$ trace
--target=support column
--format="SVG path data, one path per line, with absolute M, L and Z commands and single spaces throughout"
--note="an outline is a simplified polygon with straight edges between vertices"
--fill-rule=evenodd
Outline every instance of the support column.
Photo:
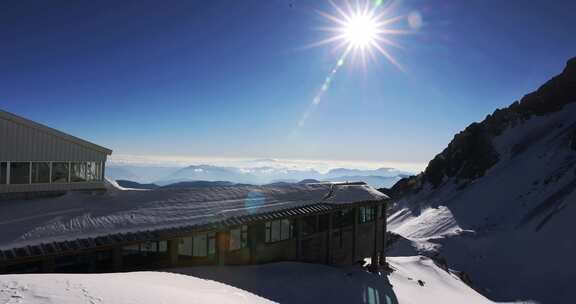
M 258 261 L 256 259 L 257 251 L 257 243 L 259 239 L 258 231 L 259 233 L 260 231 L 259 226 L 263 225 L 260 223 L 261 224 L 249 225 L 248 228 L 248 245 L 250 253 L 250 264 L 254 264 Z
M 381 254 L 382 258 L 381 261 L 382 265 L 386 265 L 386 255 L 387 235 L 387 202 L 382 203 L 381 205 L 383 217 L 382 215 L 382 241 Z
M 42 261 L 42 272 L 45 273 L 54 273 L 55 271 L 55 258 L 53 257 L 48 257 Z
M 379 252 L 378 239 L 379 241 L 378 229 L 379 221 L 381 220 L 378 216 L 378 212 L 377 212 L 376 213 L 376 217 L 374 221 L 373 220 L 374 231 L 374 235 L 373 242 L 374 240 L 372 256 L 371 258 L 372 260 L 372 267 L 376 267 L 380 266 Z M 378 206 L 376 210 L 377 211 L 378 211 Z
M 114 271 L 119 272 L 123 270 L 123 263 L 122 248 L 119 246 L 115 246 L 113 249 L 113 265 Z
M 228 244 L 227 233 L 224 231 L 218 231 L 216 234 L 216 249 L 218 265 L 222 266 L 226 264 L 226 253 L 228 249 Z
M 295 222 L 296 228 L 296 236 L 297 250 L 296 259 L 297 261 L 301 261 L 302 257 L 302 218 L 296 218 L 294 222 Z
M 352 238 L 352 263 L 354 263 L 357 261 L 358 235 L 358 207 L 354 207 L 353 210 L 353 217 Z
M 179 255 L 178 250 L 179 240 L 177 239 L 167 240 L 168 244 L 169 264 L 172 267 L 176 267 L 178 264 L 178 259 Z
M 328 216 L 328 225 L 326 243 L 326 264 L 331 265 L 333 260 L 333 248 L 332 250 L 333 242 L 333 213 L 329 213 Z

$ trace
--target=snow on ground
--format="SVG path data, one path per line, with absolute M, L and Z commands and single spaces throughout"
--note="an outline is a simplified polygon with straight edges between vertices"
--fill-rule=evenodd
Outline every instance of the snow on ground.
M 412 210 L 408 209 L 403 209 L 395 213 L 388 218 L 388 225 L 389 229 L 400 235 L 411 238 L 438 237 L 453 234 L 459 234 L 462 230 L 457 223 L 451 211 L 445 206 L 438 206 L 436 207 L 430 207 L 423 210 L 418 214 L 414 215 Z
M 333 303 L 393 304 L 434 303 L 453 304 L 470 303 L 493 303 L 465 284 L 458 277 L 439 268 L 429 258 L 418 256 L 389 258 L 388 262 L 396 270 L 389 276 L 367 272 L 358 266 L 346 268 L 338 268 L 324 265 L 288 262 L 260 265 L 216 267 L 199 267 L 171 270 L 176 272 L 218 281 L 246 290 L 263 297 L 281 303 L 296 303 L 300 304 Z
M 273 302 L 307 304 L 327 303 L 368 304 L 416 304 L 425 303 L 460 304 L 493 303 L 461 281 L 457 276 L 438 267 L 431 259 L 422 256 L 390 257 L 388 261 L 394 270 L 390 275 L 370 273 L 358 266 L 342 268 L 316 264 L 289 262 L 243 266 L 212 266 L 171 269 L 166 272 L 143 272 L 100 274 L 46 274 L 0 275 L 0 304 L 78 304 L 83 303 L 96 304 L 217 303 L 269 303 Z
M 132 273 L 94 274 L 38 274 L 16 275 L 0 275 L 0 303 L 5 304 L 118 304 L 157 304 L 164 303 L 169 304 L 218 303 L 273 303 L 268 300 L 237 288 L 216 282 L 178 274 L 155 272 L 136 272 Z
M 69 193 L 61 197 L 20 201 L 8 201 L 0 203 L 0 249 L 9 249 L 21 246 L 99 236 L 120 233 L 146 231 L 218 222 L 234 217 L 274 211 L 321 203 L 334 204 L 379 200 L 387 197 L 365 184 L 316 184 L 286 184 L 270 186 L 237 186 L 181 189 L 160 189 L 148 191 L 122 191 L 114 187 L 103 194 Z
M 439 268 L 431 259 L 420 256 L 412 256 L 408 257 L 391 257 L 387 259 L 391 267 L 396 270 L 389 277 L 390 281 L 393 286 L 394 292 L 398 295 L 399 303 L 406 304 L 435 303 L 465 303 L 469 304 L 480 303 L 493 303 L 463 282 L 455 275 Z

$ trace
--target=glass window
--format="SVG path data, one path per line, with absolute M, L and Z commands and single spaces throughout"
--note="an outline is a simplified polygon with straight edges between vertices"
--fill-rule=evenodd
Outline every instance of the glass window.
M 216 252 L 216 243 L 215 234 L 214 232 L 210 232 L 209 234 L 208 232 L 208 254 L 211 255 L 215 254 Z
M 146 242 L 132 245 L 124 246 L 122 247 L 123 255 L 138 255 L 151 256 L 155 254 L 162 253 L 167 253 L 167 241 L 150 241 Z
M 12 162 L 10 165 L 10 183 L 13 184 L 29 184 L 30 182 L 30 163 L 28 162 Z
M 193 256 L 196 257 L 203 257 L 207 256 L 207 234 L 198 234 L 193 237 Z
M 7 162 L 0 162 L 0 184 L 6 184 L 7 182 Z
M 122 250 L 122 254 L 125 255 L 135 255 L 139 253 L 140 251 L 140 249 L 139 244 L 137 244 L 133 245 L 123 246 Z
M 46 162 L 33 162 L 32 165 L 32 183 L 49 183 L 50 181 L 50 163 Z
M 68 183 L 69 179 L 69 164 L 65 162 L 53 162 L 52 165 L 52 183 Z
M 268 222 L 266 224 L 266 242 L 274 242 L 286 240 L 291 239 L 293 234 L 293 224 L 291 220 L 287 219 L 279 220 Z
M 182 237 L 184 238 L 180 238 L 179 243 L 178 249 L 179 255 L 188 256 L 192 256 L 192 237 Z
M 192 256 L 197 257 L 207 257 L 208 255 L 212 255 L 216 253 L 216 247 L 215 232 L 211 232 L 207 233 L 203 233 L 193 236 L 192 241 Z
M 274 221 L 272 222 L 271 233 L 271 241 L 274 242 L 281 240 L 280 235 L 281 237 L 281 222 L 279 221 Z
M 353 224 L 354 218 L 354 214 L 351 209 L 346 209 L 334 213 L 333 216 L 333 226 L 336 227 L 343 227 L 350 226 Z
M 284 219 L 282 220 L 281 221 L 281 233 L 280 238 L 281 240 L 285 240 L 290 239 L 291 231 L 291 224 L 289 220 L 288 219 Z
M 359 210 L 359 221 L 361 224 L 373 221 L 376 219 L 376 211 L 377 211 L 376 207 L 360 207 Z
M 235 228 L 230 230 L 230 237 L 229 250 L 236 250 L 247 247 L 247 227 L 248 226 L 244 225 L 243 226 Z
M 140 251 L 145 252 L 158 252 L 158 243 L 156 242 L 144 242 L 146 243 L 142 243 L 140 247 Z
M 97 181 L 101 180 L 100 175 L 101 177 L 100 170 L 100 162 L 87 162 L 86 164 L 86 168 L 87 180 L 90 181 Z
M 158 252 L 161 253 L 167 253 L 168 251 L 168 246 L 167 241 L 163 240 L 158 242 Z
M 74 182 L 82 182 L 86 181 L 86 163 L 82 162 L 79 162 L 75 163 L 71 163 L 71 181 Z

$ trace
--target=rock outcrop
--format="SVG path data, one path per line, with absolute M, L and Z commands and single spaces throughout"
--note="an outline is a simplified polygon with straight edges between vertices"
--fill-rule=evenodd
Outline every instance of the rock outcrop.
M 567 104 L 576 102 L 576 57 L 569 60 L 562 73 L 551 79 L 534 92 L 526 95 L 519 101 L 515 102 L 507 108 L 496 110 L 482 121 L 473 123 L 456 135 L 446 148 L 432 160 L 421 174 L 403 179 L 396 183 L 389 191 L 389 195 L 393 197 L 401 197 L 410 192 L 417 192 L 425 184 L 430 184 L 433 188 L 437 188 L 449 178 L 459 181 L 460 187 L 464 187 L 470 182 L 483 176 L 488 169 L 498 162 L 499 156 L 493 146 L 492 139 L 500 134 L 505 130 L 530 118 L 535 115 L 543 115 L 561 110 Z M 576 151 L 576 131 L 575 131 L 569 146 Z M 524 147 L 518 146 L 513 149 L 512 153 L 520 153 Z

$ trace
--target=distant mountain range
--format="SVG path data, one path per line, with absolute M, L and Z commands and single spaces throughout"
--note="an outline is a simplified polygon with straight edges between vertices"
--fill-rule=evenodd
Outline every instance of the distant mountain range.
M 302 180 L 311 179 L 321 181 L 363 181 L 375 187 L 390 187 L 401 179 L 410 175 L 410 173 L 390 168 L 381 168 L 373 170 L 367 170 L 343 168 L 336 168 L 324 173 L 311 169 L 294 169 L 265 166 L 249 168 L 244 168 L 228 166 L 219 166 L 202 164 L 185 167 L 160 167 L 148 166 L 116 165 L 106 166 L 106 177 L 117 181 L 143 183 L 151 183 L 161 186 L 171 185 L 176 183 L 198 181 L 220 182 L 224 181 L 236 184 L 265 184 L 279 182 L 298 182 Z

